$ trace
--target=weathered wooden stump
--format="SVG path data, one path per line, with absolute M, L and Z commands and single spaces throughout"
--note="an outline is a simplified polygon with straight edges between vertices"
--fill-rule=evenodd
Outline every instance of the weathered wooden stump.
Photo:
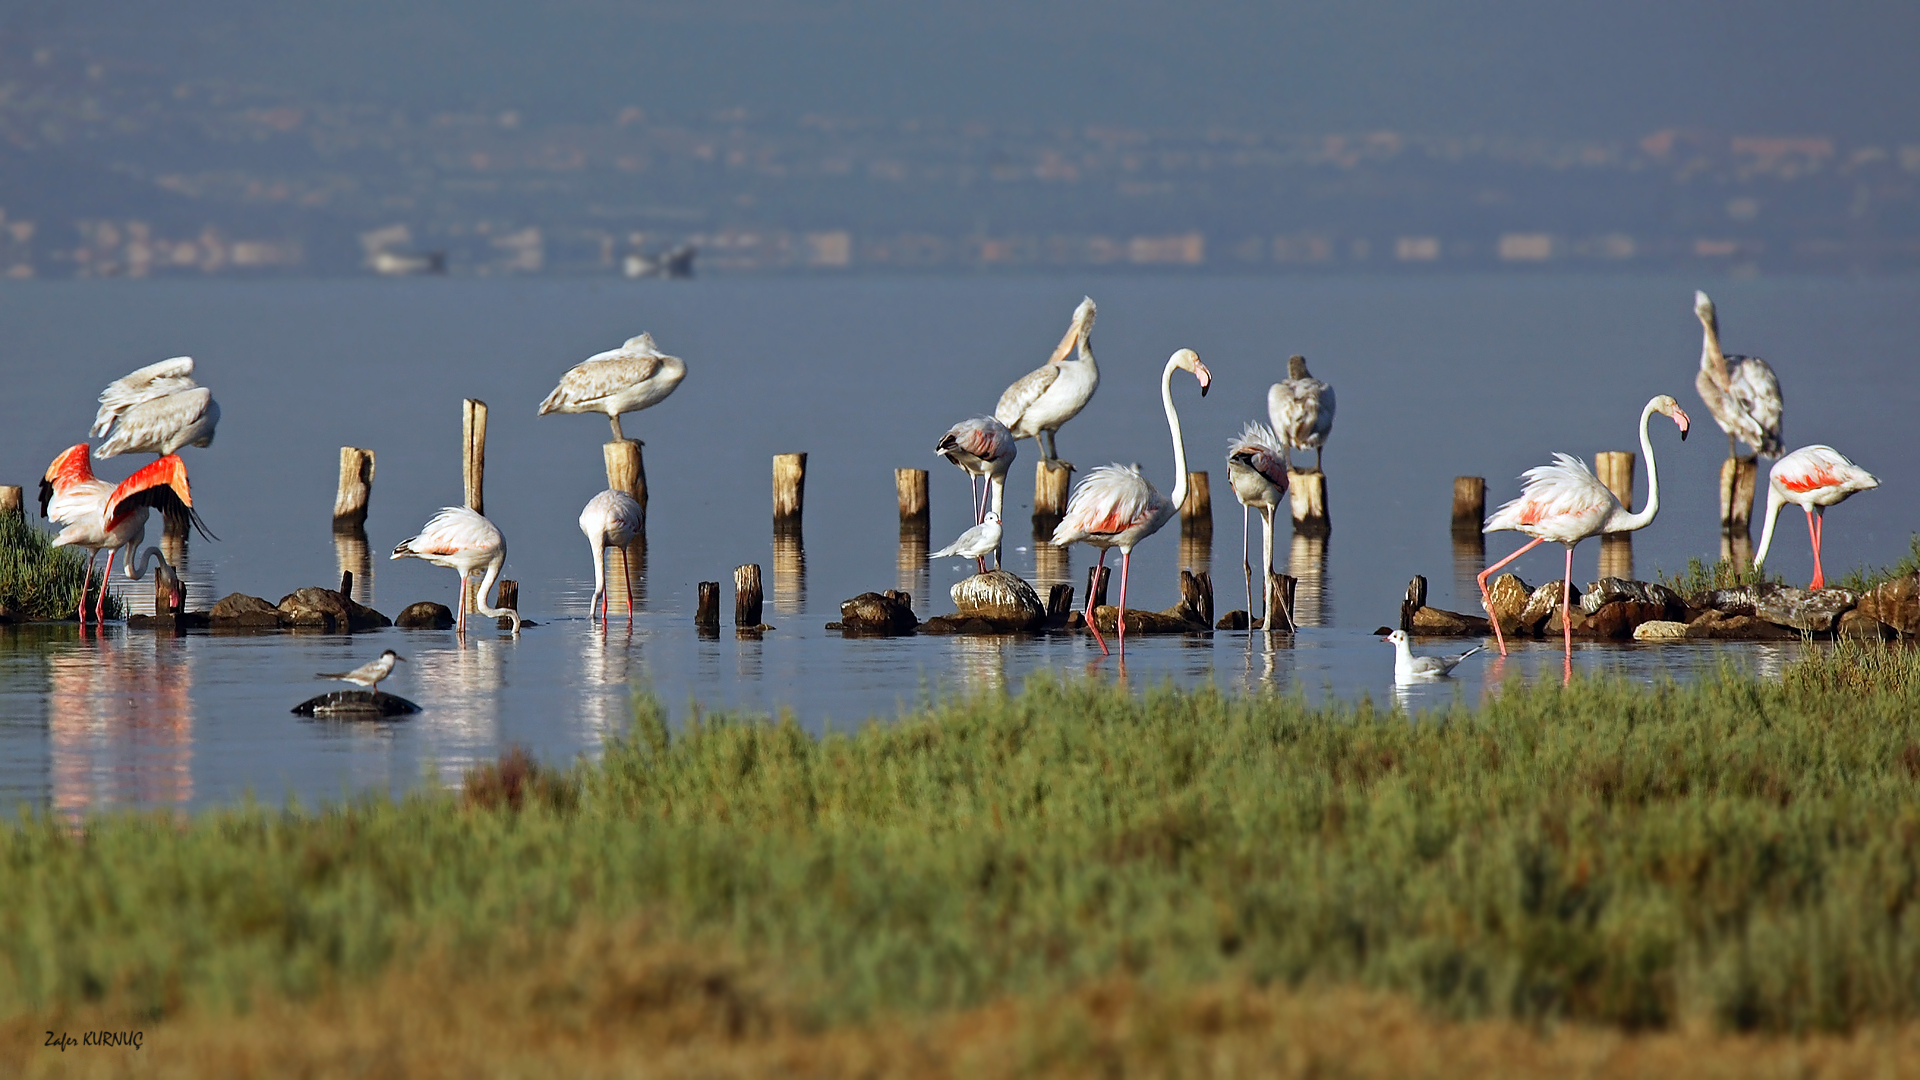
M 1047 619 L 1049 625 L 1057 626 L 1065 624 L 1073 611 L 1074 586 L 1063 583 L 1056 583 L 1050 588 L 1046 603 Z
M 484 514 L 484 469 L 488 406 L 478 399 L 463 399 L 463 478 L 466 506 L 477 513 Z
M 371 450 L 341 446 L 336 501 L 333 514 L 333 528 L 335 532 L 363 530 L 369 511 L 370 492 L 375 472 L 375 455 Z
M 1758 472 L 1756 457 L 1729 458 L 1724 461 L 1721 469 L 1719 489 L 1720 523 L 1723 532 L 1744 535 L 1750 535 L 1750 525 Z
M 1209 477 L 1207 471 L 1188 471 L 1188 489 L 1180 509 L 1180 518 L 1183 535 L 1204 536 L 1210 540 L 1213 528 Z
M 763 601 L 762 572 L 759 564 L 743 564 L 734 570 L 735 596 L 735 624 L 738 634 L 757 635 L 768 628 L 762 622 Z
M 1106 603 L 1108 582 L 1111 574 L 1111 568 L 1100 565 L 1089 567 L 1088 574 L 1088 594 L 1091 598 L 1093 607 L 1098 608 Z
M 518 582 L 510 579 L 498 579 L 497 584 L 497 601 L 493 606 L 497 608 L 508 608 L 519 611 Z M 510 630 L 514 627 L 512 618 L 501 616 L 496 621 L 498 630 Z
M 1309 471 L 1290 471 L 1289 493 L 1294 531 L 1298 535 L 1322 537 L 1329 535 L 1331 528 L 1324 473 L 1317 470 Z
M 912 525 L 924 530 L 929 528 L 930 518 L 929 489 L 929 475 L 926 469 L 898 468 L 895 472 L 896 490 L 899 518 L 903 532 Z
M 1459 476 L 1454 479 L 1451 530 L 1456 538 L 1472 535 L 1480 536 L 1485 517 L 1486 481 L 1484 477 L 1472 476 Z
M 1408 586 L 1400 611 L 1399 629 L 1409 632 L 1413 631 L 1415 614 L 1426 605 L 1427 585 L 1426 579 L 1421 575 L 1415 575 Z
M 1273 630 L 1283 629 L 1290 634 L 1299 628 L 1293 614 L 1298 580 L 1292 576 L 1269 570 L 1266 587 L 1264 629 Z M 1273 613 L 1278 608 L 1282 621 L 1278 628 L 1273 625 Z
M 698 602 L 695 619 L 696 631 L 703 637 L 717 637 L 720 624 L 719 605 L 719 583 L 712 581 L 698 582 Z
M 798 530 L 802 524 L 804 504 L 804 490 L 807 453 L 788 453 L 774 456 L 772 465 L 773 517 L 776 530 Z
M 638 502 L 643 512 L 642 520 L 644 529 L 644 514 L 649 502 L 647 481 L 644 469 L 643 443 L 638 440 L 614 440 L 603 444 L 603 456 L 608 488 L 628 494 Z
M 1032 518 L 1034 537 L 1041 539 L 1049 538 L 1065 514 L 1070 495 L 1072 468 L 1056 461 L 1051 465 L 1044 460 L 1036 463 L 1035 488 Z

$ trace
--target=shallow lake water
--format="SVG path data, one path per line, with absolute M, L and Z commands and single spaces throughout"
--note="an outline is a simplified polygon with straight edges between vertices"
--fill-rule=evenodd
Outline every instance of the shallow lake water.
M 1632 543 L 1631 571 L 1643 579 L 1719 553 L 1714 494 L 1726 444 L 1691 387 L 1700 349 L 1689 280 L 1494 279 L 961 279 L 698 281 L 7 282 L 0 292 L 9 392 L 0 402 L 0 480 L 32 487 L 54 454 L 84 437 L 101 386 L 138 365 L 187 353 L 224 410 L 215 445 L 184 451 L 198 508 L 219 541 L 193 540 L 185 569 L 194 608 L 235 590 L 272 599 L 355 569 L 357 597 L 391 616 L 416 599 L 455 604 L 453 572 L 384 556 L 441 506 L 460 502 L 461 397 L 490 403 L 486 510 L 508 538 L 507 576 L 520 582 L 522 614 L 541 623 L 514 640 L 476 619 L 468 633 L 393 630 L 357 636 L 160 636 L 115 625 L 84 637 L 73 623 L 0 630 L 0 799 L 72 812 L 119 805 L 199 806 L 253 796 L 309 802 L 458 774 L 513 742 L 565 761 L 625 728 L 635 692 L 654 692 L 682 719 L 691 707 L 791 713 L 809 729 L 850 728 L 935 697 L 1017 685 L 1036 671 L 1113 679 L 1120 669 L 1086 638 L 846 640 L 821 628 L 857 592 L 905 587 L 922 617 L 953 610 L 946 591 L 969 571 L 959 559 L 928 564 L 898 537 L 892 469 L 932 468 L 933 547 L 969 524 L 966 478 L 930 452 L 947 424 L 991 409 L 1002 387 L 1044 360 L 1084 290 L 1102 305 L 1092 341 L 1103 372 L 1098 396 L 1059 436 L 1061 455 L 1080 465 L 1137 461 L 1164 491 L 1174 477 L 1157 376 L 1173 348 L 1196 348 L 1215 376 L 1206 399 L 1184 375 L 1174 384 L 1191 466 L 1216 477 L 1212 543 L 1184 540 L 1173 525 L 1137 549 L 1129 601 L 1155 610 L 1173 604 L 1181 565 L 1212 571 L 1218 611 L 1244 606 L 1237 515 L 1224 479 L 1223 449 L 1297 351 L 1340 393 L 1326 461 L 1333 534 L 1323 541 L 1278 534 L 1276 562 L 1301 579 L 1301 632 L 1291 641 L 1244 634 L 1129 640 L 1128 684 L 1213 682 L 1229 689 L 1394 701 L 1390 651 L 1369 632 L 1394 620 L 1409 576 L 1426 575 L 1432 605 L 1474 611 L 1471 574 L 1521 543 L 1513 533 L 1457 545 L 1448 524 L 1453 476 L 1486 475 L 1490 507 L 1517 494 L 1519 472 L 1560 452 L 1636 449 L 1638 410 L 1652 393 L 1672 393 L 1695 418 L 1690 441 L 1655 417 L 1663 510 Z M 1911 425 L 1920 408 L 1912 367 L 1920 282 L 1710 281 L 1728 349 L 1767 356 L 1785 387 L 1787 446 L 1828 441 L 1880 476 L 1884 485 L 1829 513 L 1828 574 L 1897 560 L 1916 525 Z M 635 568 L 636 620 L 588 621 L 592 558 L 575 518 L 603 482 L 604 417 L 534 415 L 564 368 L 645 329 L 691 370 L 672 398 L 623 422 L 647 447 L 649 538 Z M 316 723 L 289 715 L 291 705 L 331 687 L 312 673 L 355 666 L 390 646 L 410 659 L 385 687 L 425 707 L 412 721 L 384 725 Z M 1576 664 L 1642 679 L 1686 678 L 1729 661 L 1766 674 L 1792 658 L 1800 645 L 1576 645 Z M 751 561 L 766 567 L 770 631 L 762 641 L 698 639 L 691 625 L 696 586 Z M 1008 567 L 1034 581 L 1084 583 L 1091 551 L 1054 552 L 1029 537 L 1033 444 L 1023 442 L 1008 493 Z M 1558 646 L 1529 642 L 1504 661 L 1473 657 L 1456 678 L 1399 697 L 1411 706 L 1475 699 L 1503 681 L 1559 676 Z M 341 445 L 379 455 L 366 546 L 336 540 L 328 527 Z M 809 453 L 804 537 L 776 544 L 770 527 L 770 456 Z M 1803 523 L 1789 508 L 1769 564 L 1793 581 L 1812 573 Z M 1560 550 L 1540 548 L 1512 567 L 1533 583 L 1559 575 Z M 1599 544 L 1575 552 L 1577 582 L 1597 576 Z M 99 464 L 115 480 L 145 462 L 144 454 Z M 145 584 L 127 589 L 135 611 L 151 603 Z

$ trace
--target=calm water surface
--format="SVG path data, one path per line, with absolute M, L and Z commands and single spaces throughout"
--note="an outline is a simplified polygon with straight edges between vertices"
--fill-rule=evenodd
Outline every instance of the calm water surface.
M 1326 460 L 1335 533 L 1325 541 L 1279 535 L 1277 560 L 1300 579 L 1303 631 L 1290 643 L 1241 634 L 1130 641 L 1127 680 L 1390 700 L 1390 653 L 1368 631 L 1394 620 L 1408 577 L 1425 574 L 1433 605 L 1473 609 L 1472 573 L 1519 545 L 1510 534 L 1456 546 L 1447 530 L 1453 476 L 1486 475 L 1493 504 L 1517 494 L 1517 474 L 1553 453 L 1635 448 L 1638 410 L 1652 393 L 1672 393 L 1696 418 L 1691 442 L 1656 418 L 1663 510 L 1629 555 L 1637 577 L 1718 553 L 1714 495 L 1725 443 L 1691 388 L 1700 346 L 1689 281 L 1676 280 L 810 280 L 667 283 L 466 281 L 5 283 L 0 480 L 32 487 L 52 456 L 84 436 L 101 386 L 141 363 L 190 353 L 225 414 L 215 446 L 185 451 L 199 509 L 221 541 L 194 541 L 186 566 L 194 607 L 235 590 L 273 599 L 355 568 L 359 598 L 392 615 L 416 599 L 455 604 L 453 572 L 383 555 L 460 493 L 460 398 L 491 404 L 486 510 L 510 540 L 506 575 L 521 581 L 522 636 L 390 630 L 356 637 L 88 635 L 69 623 L 0 631 L 0 798 L 72 812 L 118 805 L 205 805 L 243 798 L 318 800 L 457 773 L 514 742 L 564 761 L 624 728 L 636 690 L 656 692 L 671 708 L 789 709 L 808 728 L 849 728 L 936 696 L 1018 684 L 1036 670 L 1115 677 L 1090 641 L 923 638 L 848 641 L 822 629 L 849 595 L 906 587 L 922 615 L 947 611 L 962 562 L 927 563 L 897 536 L 892 469 L 933 467 L 933 545 L 968 525 L 966 478 L 930 454 L 948 423 L 990 410 L 1003 386 L 1044 360 L 1083 290 L 1102 304 L 1094 339 L 1103 379 L 1097 398 L 1059 437 L 1062 455 L 1080 465 L 1138 461 L 1164 491 L 1174 478 L 1157 377 L 1173 348 L 1195 347 L 1216 376 L 1210 397 L 1175 384 L 1192 467 L 1216 476 L 1215 532 L 1210 547 L 1165 531 L 1138 549 L 1130 600 L 1149 609 L 1173 604 L 1180 565 L 1213 570 L 1220 611 L 1245 604 L 1222 450 L 1297 351 L 1340 392 L 1340 410 Z M 1916 525 L 1912 425 L 1920 407 L 1914 368 L 1920 285 L 1912 282 L 1710 281 L 1729 350 L 1766 355 L 1784 383 L 1788 446 L 1830 441 L 1884 481 L 1831 514 L 1828 571 L 1896 560 Z M 603 418 L 533 415 L 564 368 L 645 328 L 691 367 L 678 393 L 625 425 L 648 444 L 649 539 L 635 566 L 637 619 L 602 628 L 585 618 L 593 573 L 577 512 L 603 485 Z M 388 687 L 426 708 L 407 724 L 349 725 L 301 721 L 287 709 L 328 686 L 311 675 L 363 663 L 388 646 L 411 658 Z M 1576 664 L 1641 678 L 1686 677 L 1729 659 L 1765 673 L 1790 660 L 1799 647 L 1577 645 Z M 763 641 L 699 641 L 690 627 L 696 586 L 748 561 L 767 567 L 771 632 Z M 1084 581 L 1089 552 L 1054 553 L 1028 537 L 1033 448 L 1024 442 L 1009 490 L 1009 566 L 1038 583 Z M 1559 674 L 1557 649 L 1528 644 L 1503 663 L 1468 660 L 1460 679 L 1400 696 L 1410 706 L 1476 699 L 1496 684 Z M 328 526 L 341 445 L 378 453 L 367 549 L 335 539 Z M 769 456 L 810 453 L 803 542 L 776 545 L 769 527 Z M 1811 575 L 1802 525 L 1785 519 L 1772 565 L 1792 579 Z M 1559 574 L 1559 550 L 1533 552 L 1513 567 L 1534 583 Z M 1599 546 L 1576 553 L 1578 580 L 1597 575 Z M 105 461 L 102 476 L 124 477 L 140 460 Z

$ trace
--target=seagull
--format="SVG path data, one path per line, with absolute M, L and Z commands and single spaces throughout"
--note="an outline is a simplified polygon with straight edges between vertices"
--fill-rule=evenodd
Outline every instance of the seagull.
M 994 552 L 999 545 L 1002 537 L 1001 519 L 997 512 L 989 510 L 983 522 L 968 529 L 950 545 L 929 555 L 930 559 L 953 557 L 970 557 L 976 559 L 981 573 L 985 572 L 984 557 Z
M 1405 630 L 1396 630 L 1380 640 L 1393 644 L 1396 650 L 1395 669 L 1395 682 L 1401 684 L 1449 677 L 1453 669 L 1469 656 L 1484 649 L 1484 645 L 1478 645 L 1461 654 L 1450 656 L 1413 656 L 1409 646 L 1409 638 Z
M 353 670 L 339 673 L 317 673 L 316 678 L 346 681 L 367 687 L 377 692 L 379 683 L 392 675 L 396 661 L 406 660 L 389 648 L 383 652 L 379 658 Z

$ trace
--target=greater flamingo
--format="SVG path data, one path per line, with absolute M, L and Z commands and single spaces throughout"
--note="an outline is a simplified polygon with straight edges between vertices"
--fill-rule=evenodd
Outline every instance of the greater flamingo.
M 996 552 L 1002 539 L 1002 525 L 999 513 L 989 509 L 984 520 L 963 532 L 952 544 L 929 555 L 929 559 L 952 557 L 975 558 L 980 572 L 985 573 L 984 556 Z
M 684 361 L 660 352 L 648 332 L 627 340 L 620 348 L 597 354 L 568 370 L 540 406 L 537 414 L 602 412 L 609 417 L 615 442 L 624 440 L 620 420 L 621 413 L 643 410 L 668 397 L 686 376 Z
M 1335 412 L 1335 396 L 1331 385 L 1310 375 L 1303 355 L 1292 355 L 1288 362 L 1288 379 L 1271 385 L 1268 397 L 1268 413 L 1274 432 L 1293 449 L 1313 449 L 1316 454 L 1316 471 L 1321 471 L 1321 455 L 1332 426 Z
M 1074 542 L 1085 542 L 1100 548 L 1099 566 L 1103 566 L 1108 549 L 1120 548 L 1123 562 L 1116 622 L 1120 653 L 1124 659 L 1124 626 L 1131 550 L 1141 540 L 1155 533 L 1175 516 L 1188 491 L 1188 475 L 1179 418 L 1171 394 L 1172 375 L 1176 369 L 1194 373 L 1204 398 L 1211 383 L 1211 373 L 1192 350 L 1183 348 L 1174 353 L 1165 365 L 1161 381 L 1161 394 L 1173 445 L 1176 483 L 1170 497 L 1162 496 L 1143 476 L 1137 466 L 1109 465 L 1095 468 L 1073 491 L 1065 514 L 1050 542 L 1063 547 Z M 1094 620 L 1093 596 L 1089 593 L 1085 620 L 1105 654 L 1109 653 Z
M 594 603 L 599 605 L 602 623 L 607 620 L 608 595 L 605 583 L 605 553 L 607 548 L 617 548 L 622 556 L 623 578 L 627 584 L 627 613 L 630 624 L 633 616 L 631 569 L 628 547 L 644 530 L 645 511 L 634 497 L 622 491 L 608 489 L 594 496 L 586 505 L 579 518 L 579 525 L 593 551 L 595 566 L 595 588 L 589 614 L 591 619 Z
M 95 611 L 95 623 L 104 621 L 104 602 L 115 556 L 126 548 L 125 576 L 131 580 L 143 579 L 152 560 L 157 559 L 174 607 L 181 602 L 177 576 L 157 546 L 139 550 L 150 508 L 180 515 L 209 536 L 193 507 L 185 465 L 174 454 L 161 457 L 116 486 L 96 478 L 91 471 L 89 446 L 81 442 L 58 455 L 43 476 L 40 487 L 41 515 L 65 526 L 52 545 L 84 547 L 89 551 L 77 619 L 85 625 L 85 597 L 93 565 L 101 549 L 109 552 Z
M 1630 513 L 1580 459 L 1557 453 L 1555 464 L 1526 470 L 1522 496 L 1500 507 L 1485 523 L 1484 532 L 1508 530 L 1524 532 L 1535 539 L 1477 575 L 1484 605 L 1492 617 L 1488 577 L 1540 543 L 1550 540 L 1567 546 L 1562 602 L 1562 616 L 1566 656 L 1570 671 L 1571 655 L 1570 597 L 1573 548 L 1583 539 L 1603 533 L 1635 531 L 1651 523 L 1660 507 L 1656 461 L 1648 432 L 1649 419 L 1656 411 L 1672 418 L 1685 440 L 1691 420 L 1672 397 L 1660 394 L 1647 402 L 1639 421 L 1640 446 L 1647 465 L 1649 492 L 1645 508 L 1638 514 Z M 1498 618 L 1491 618 L 1502 655 L 1508 655 Z
M 1447 656 L 1415 655 L 1411 652 L 1408 633 L 1397 629 L 1380 640 L 1395 645 L 1395 682 L 1401 684 L 1445 678 L 1466 658 L 1484 649 L 1484 645 L 1477 645 L 1460 654 Z
M 1017 442 L 1013 432 L 997 418 L 989 416 L 968 419 L 955 424 L 941 438 L 936 446 L 936 453 L 969 474 L 972 487 L 976 523 L 983 522 L 989 509 L 997 514 L 1002 512 L 1005 477 L 1017 454 Z M 979 482 L 984 477 L 990 489 L 984 494 L 979 488 Z
M 1807 517 L 1814 560 L 1814 573 L 1809 588 L 1819 590 L 1826 585 L 1821 562 L 1824 510 L 1845 500 L 1855 493 L 1880 486 L 1878 479 L 1829 446 L 1817 444 L 1801 448 L 1781 458 L 1770 470 L 1766 520 L 1759 549 L 1753 560 L 1755 570 L 1762 567 L 1769 551 L 1777 516 L 1784 503 L 1801 506 Z
M 438 566 L 454 569 L 460 573 L 460 598 L 456 626 L 458 634 L 465 635 L 468 583 L 473 571 L 486 567 L 473 607 L 473 612 L 490 618 L 509 617 L 512 622 L 511 633 L 518 635 L 522 619 L 514 608 L 488 608 L 486 599 L 504 563 L 506 547 L 503 535 L 486 517 L 466 507 L 445 507 L 433 517 L 417 536 L 401 541 L 390 558 L 417 557 Z
M 1265 628 L 1271 630 L 1272 600 L 1267 584 L 1272 570 L 1276 510 L 1287 495 L 1289 472 L 1288 454 L 1278 437 L 1268 426 L 1249 421 L 1238 438 L 1230 440 L 1227 457 L 1230 482 L 1235 496 L 1243 508 L 1243 567 L 1246 579 L 1249 626 L 1253 614 L 1248 532 L 1250 510 L 1257 506 L 1264 517 L 1263 606 L 1266 617 Z M 1288 630 L 1293 629 L 1290 613 L 1287 613 Z
M 391 676 L 396 661 L 405 662 L 406 658 L 398 655 L 394 650 L 387 649 L 377 659 L 350 671 L 337 673 L 318 673 L 315 678 L 345 681 L 364 686 L 376 692 L 380 682 Z
M 1060 465 L 1073 467 L 1058 458 L 1055 440 L 1058 429 L 1082 410 L 1097 390 L 1100 375 L 1090 344 L 1090 333 L 1098 310 L 1089 296 L 1077 306 L 1068 330 L 1045 365 L 1016 381 L 1004 391 L 995 409 L 995 417 L 1018 438 L 1033 438 L 1050 468 Z
M 99 396 L 100 407 L 89 435 L 97 437 L 114 431 L 96 451 L 96 456 L 103 459 L 130 452 L 148 452 L 165 457 L 186 446 L 208 447 L 212 443 L 221 412 L 209 389 L 200 386 L 191 378 L 194 362 L 191 357 L 177 357 L 143 367 L 110 384 Z
M 1721 350 L 1715 306 L 1703 291 L 1696 291 L 1696 314 L 1703 326 L 1703 348 L 1696 387 L 1714 420 L 1728 434 L 1730 458 L 1737 458 L 1736 439 L 1747 442 L 1759 456 L 1778 457 L 1784 448 L 1781 438 L 1783 402 L 1777 377 L 1766 361 L 1757 357 L 1725 355 Z

